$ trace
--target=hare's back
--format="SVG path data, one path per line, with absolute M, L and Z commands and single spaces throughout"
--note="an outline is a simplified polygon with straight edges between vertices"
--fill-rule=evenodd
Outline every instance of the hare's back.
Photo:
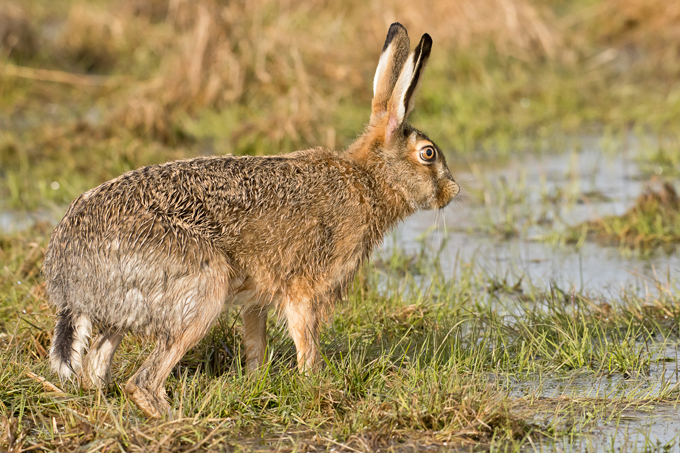
M 329 151 L 311 150 L 284 157 L 222 157 L 200 158 L 147 167 L 127 173 L 83 194 L 74 201 L 53 233 L 50 249 L 62 249 L 79 255 L 108 249 L 113 246 L 123 251 L 148 253 L 162 248 L 191 261 L 199 261 L 201 253 L 211 253 L 220 248 L 229 255 L 231 245 L 246 240 L 255 233 L 272 233 L 266 240 L 285 239 L 306 232 L 305 227 L 317 227 L 328 231 L 345 223 L 357 225 L 365 220 L 371 190 L 353 174 L 352 167 Z M 287 232 L 280 229 L 290 227 Z

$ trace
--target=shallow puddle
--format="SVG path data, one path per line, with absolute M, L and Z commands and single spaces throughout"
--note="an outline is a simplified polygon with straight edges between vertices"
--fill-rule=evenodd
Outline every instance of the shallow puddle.
M 487 164 L 470 162 L 466 165 L 451 165 L 455 177 L 468 192 L 480 193 L 441 211 L 424 211 L 408 218 L 386 242 L 387 253 L 396 245 L 411 253 L 419 252 L 424 241 L 432 250 L 441 250 L 439 257 L 444 274 L 455 278 L 454 271 L 460 263 L 473 263 L 491 275 L 508 281 L 521 279 L 534 285 L 544 286 L 553 282 L 563 289 L 575 288 L 593 292 L 618 294 L 622 288 L 656 292 L 656 283 L 664 284 L 680 279 L 680 257 L 678 253 L 654 252 L 644 258 L 632 252 L 587 241 L 577 246 L 556 244 L 549 239 L 558 232 L 587 220 L 609 215 L 620 215 L 630 208 L 646 186 L 633 155 L 621 154 L 609 155 L 594 148 L 577 153 L 565 153 L 557 155 L 529 156 L 508 160 L 502 167 L 482 170 Z M 515 230 L 508 238 L 479 231 L 482 224 L 487 228 L 504 223 Z
M 11 234 L 20 232 L 28 229 L 35 225 L 38 222 L 44 222 L 56 225 L 59 220 L 58 214 L 43 210 L 32 212 L 29 213 L 14 211 L 0 211 L 0 234 Z
M 573 435 L 554 442 L 541 443 L 526 450 L 556 452 L 572 451 L 595 452 L 671 452 L 680 451 L 680 408 L 670 403 L 649 402 L 659 394 L 663 386 L 667 389 L 678 388 L 680 374 L 677 365 L 678 344 L 665 346 L 656 357 L 665 357 L 669 361 L 659 361 L 651 365 L 648 375 L 624 377 L 621 373 L 593 378 L 592 374 L 579 374 L 562 378 L 551 377 L 531 378 L 508 383 L 511 389 L 509 393 L 516 403 L 515 410 L 523 414 L 532 422 L 544 427 L 550 426 L 555 423 L 557 429 L 566 429 L 565 422 L 572 424 Z M 594 409 L 599 406 L 606 406 L 609 400 L 615 409 Z M 570 409 L 571 403 L 577 403 L 577 410 Z M 591 402 L 593 406 L 592 414 L 587 408 Z
M 561 453 L 576 451 L 580 452 L 627 453 L 639 452 L 652 453 L 668 453 L 680 451 L 680 419 L 677 415 L 679 408 L 668 405 L 655 407 L 652 414 L 646 411 L 638 411 L 634 410 L 626 411 L 619 419 L 599 422 L 595 427 L 589 427 L 587 435 L 572 437 L 550 445 L 543 444 L 537 445 L 535 449 L 528 448 L 527 451 L 540 451 Z

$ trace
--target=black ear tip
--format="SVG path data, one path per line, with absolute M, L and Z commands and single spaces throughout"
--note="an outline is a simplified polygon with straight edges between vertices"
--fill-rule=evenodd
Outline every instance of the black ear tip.
M 396 22 L 390 26 L 385 42 L 383 49 L 383 53 L 385 51 L 397 35 L 402 34 L 408 36 L 406 29 L 400 23 Z
M 395 32 L 399 30 L 404 30 L 402 31 L 406 32 L 406 30 L 404 26 L 400 23 L 399 22 L 395 22 L 390 25 L 389 33 Z
M 430 35 L 426 33 L 422 36 L 421 41 L 422 49 L 424 54 L 429 55 L 432 45 L 432 39 Z

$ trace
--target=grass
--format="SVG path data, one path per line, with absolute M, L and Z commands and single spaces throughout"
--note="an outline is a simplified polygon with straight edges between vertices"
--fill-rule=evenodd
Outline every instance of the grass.
M 282 325 L 270 318 L 270 350 L 267 368 L 252 376 L 244 372 L 237 310 L 226 311 L 213 331 L 180 362 L 168 381 L 168 395 L 178 420 L 155 422 L 145 420 L 119 387 L 153 346 L 139 338 L 126 338 L 113 365 L 116 385 L 102 394 L 83 391 L 69 383 L 59 383 L 49 370 L 46 357 L 54 314 L 46 300 L 39 269 L 50 228 L 37 228 L 0 239 L 3 267 L 0 273 L 0 360 L 6 365 L 0 373 L 0 423 L 4 429 L 0 444 L 17 452 L 22 448 L 103 450 L 156 448 L 166 452 L 230 447 L 252 452 L 272 448 L 282 451 L 309 448 L 372 451 L 431 445 L 438 448 L 453 445 L 508 451 L 533 443 L 545 444 L 588 433 L 596 424 L 610 424 L 629 410 L 651 410 L 680 402 L 676 362 L 668 351 L 677 350 L 680 311 L 672 289 L 659 285 L 656 295 L 641 296 L 625 292 L 615 298 L 592 295 L 565 288 L 499 283 L 470 264 L 462 266 L 456 280 L 445 279 L 423 252 L 411 259 L 396 251 L 394 257 L 366 267 L 345 302 L 340 305 L 321 338 L 325 367 L 313 376 L 301 376 L 294 370 L 294 348 Z M 548 389 L 560 382 L 573 382 L 591 389 L 583 393 L 554 394 Z M 64 391 L 41 383 L 36 376 L 41 376 Z M 417 277 L 428 274 L 427 285 Z
M 664 182 L 657 191 L 648 187 L 646 191 L 638 197 L 633 206 L 621 216 L 607 216 L 578 225 L 574 226 L 571 232 L 574 236 L 588 234 L 605 243 L 612 244 L 638 250 L 665 249 L 671 252 L 675 250 L 677 244 L 680 240 L 680 201 L 672 183 Z

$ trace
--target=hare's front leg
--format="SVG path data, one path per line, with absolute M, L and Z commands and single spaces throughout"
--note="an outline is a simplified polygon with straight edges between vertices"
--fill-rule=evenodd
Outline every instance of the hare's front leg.
M 267 343 L 266 329 L 268 309 L 266 307 L 254 306 L 256 307 L 246 308 L 242 313 L 242 317 L 244 328 L 244 345 L 246 356 L 246 364 L 248 371 L 253 371 L 263 365 Z
M 299 371 L 305 373 L 314 369 L 317 361 L 318 355 L 319 320 L 316 312 L 310 300 L 305 299 L 296 301 L 288 301 L 284 307 L 284 313 L 287 321 L 289 333 L 295 344 L 297 353 L 297 365 Z

